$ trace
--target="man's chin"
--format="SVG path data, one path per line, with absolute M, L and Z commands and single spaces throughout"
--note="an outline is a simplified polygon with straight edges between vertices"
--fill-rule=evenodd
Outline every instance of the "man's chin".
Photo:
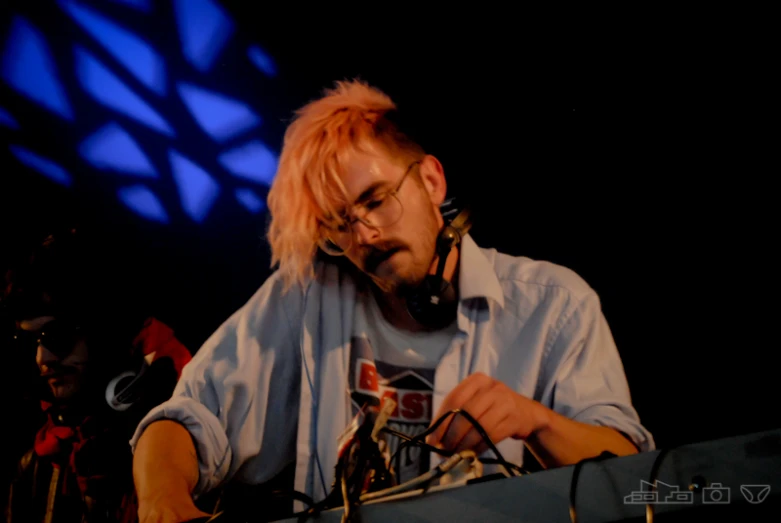
M 390 294 L 393 293 L 401 295 L 412 289 L 416 288 L 422 283 L 423 279 L 421 278 L 405 277 L 397 274 L 393 274 L 388 276 L 380 275 L 369 275 L 374 284 L 384 293 Z
M 77 389 L 69 384 L 54 384 L 50 386 L 51 393 L 54 399 L 59 402 L 65 402 L 70 400 L 76 395 Z

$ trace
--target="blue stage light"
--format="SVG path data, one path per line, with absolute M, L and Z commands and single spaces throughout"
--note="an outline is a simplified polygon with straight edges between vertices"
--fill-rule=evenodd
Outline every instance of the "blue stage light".
M 276 173 L 277 167 L 277 156 L 259 140 L 255 140 L 230 150 L 220 155 L 218 161 L 234 176 L 270 186 Z
M 182 206 L 188 216 L 199 223 L 204 220 L 219 194 L 219 186 L 207 172 L 193 162 L 176 151 L 170 151 L 169 156 L 173 176 L 177 186 Z
M 149 159 L 131 135 L 116 123 L 111 123 L 101 128 L 84 141 L 79 150 L 81 157 L 98 169 L 146 177 L 157 178 L 157 173 Z
M 39 155 L 23 147 L 17 145 L 13 145 L 9 147 L 12 153 L 20 162 L 28 167 L 37 171 L 56 183 L 69 188 L 73 183 L 71 175 L 63 168 L 50 160 Z
M 219 93 L 212 92 L 190 84 L 183 83 L 178 85 L 178 91 L 186 106 L 202 130 L 215 140 L 224 141 L 259 124 L 262 120 L 244 103 L 227 97 Z
M 271 56 L 258 46 L 254 45 L 248 49 L 248 56 L 251 62 L 261 71 L 269 77 L 275 77 L 277 74 L 277 68 Z
M 103 45 L 112 56 L 125 67 L 144 85 L 158 95 L 166 95 L 166 83 L 165 66 L 163 60 L 149 44 L 131 32 L 123 28 L 101 15 L 90 9 L 72 1 L 61 0 L 60 2 L 66 12 L 99 42 Z
M 211 0 L 174 0 L 174 6 L 183 54 L 193 67 L 203 73 L 208 71 L 234 31 L 234 24 L 217 3 Z
M 111 0 L 114 2 L 123 4 L 143 12 L 148 13 L 152 10 L 152 0 Z
M 0 106 L 0 129 L 23 130 L 46 141 L 48 126 L 24 120 L 33 103 L 66 120 L 67 129 L 53 125 L 66 151 L 74 149 L 85 163 L 75 166 L 68 163 L 59 164 L 37 153 L 33 142 L 9 148 L 20 164 L 64 186 L 72 187 L 87 165 L 99 173 L 109 173 L 118 184 L 156 179 L 154 185 L 115 186 L 116 196 L 128 209 L 149 220 L 166 224 L 184 217 L 201 224 L 216 211 L 219 198 L 230 198 L 229 206 L 237 203 L 253 215 L 266 211 L 265 190 L 247 182 L 270 186 L 276 173 L 278 157 L 254 132 L 264 123 L 255 106 L 212 85 L 205 89 L 198 74 L 212 71 L 229 45 L 236 26 L 218 0 L 173 0 L 172 9 L 160 10 L 153 21 L 148 15 L 158 7 L 152 0 L 58 0 L 66 26 L 50 42 L 32 22 L 35 15 L 10 17 L 7 35 L 0 43 L 0 81 L 26 98 L 20 109 L 13 105 Z M 235 51 L 246 56 L 223 64 L 243 68 L 230 74 L 242 79 L 252 66 L 269 78 L 279 75 L 275 62 L 261 46 L 253 45 Z M 181 46 L 165 51 L 152 45 L 159 39 L 150 35 L 160 24 L 167 24 L 171 31 L 178 31 Z M 71 85 L 59 81 L 65 63 L 82 92 L 70 92 Z M 193 121 L 203 132 L 178 141 L 182 128 L 191 127 Z M 166 208 L 162 202 L 180 204 L 182 211 Z M 216 163 L 223 167 L 212 173 L 203 168 Z M 168 195 L 175 186 L 180 202 Z M 167 153 L 169 165 L 158 164 Z M 75 35 L 76 41 L 67 42 L 69 35 Z M 182 106 L 190 113 L 182 118 Z M 170 96 L 179 96 L 180 105 Z M 168 78 L 174 71 L 181 76 Z M 214 144 L 223 144 L 216 152 Z
M 30 100 L 68 120 L 72 120 L 74 115 L 64 89 L 58 77 L 54 61 L 45 40 L 39 31 L 25 19 L 21 17 L 15 17 L 12 22 L 2 61 L 2 77 L 7 84 Z
M 76 64 L 76 74 L 83 88 L 100 103 L 128 116 L 166 135 L 173 136 L 174 132 L 165 120 L 106 67 L 91 54 L 78 46 L 75 50 Z
M 8 127 L 17 131 L 20 127 L 17 121 L 13 117 L 13 116 L 4 109 L 0 107 L 0 125 Z
M 262 211 L 266 208 L 265 202 L 253 191 L 250 189 L 240 188 L 235 190 L 235 197 L 251 214 L 256 214 Z
M 140 185 L 120 188 L 117 192 L 118 198 L 129 208 L 137 214 L 152 221 L 166 224 L 169 222 L 169 218 L 162 204 L 158 198 L 151 190 L 144 186 Z

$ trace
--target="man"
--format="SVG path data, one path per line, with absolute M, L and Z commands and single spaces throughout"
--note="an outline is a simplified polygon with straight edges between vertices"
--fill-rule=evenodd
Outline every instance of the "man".
M 6 519 L 7 523 L 44 521 L 54 523 L 133 522 L 137 517 L 137 506 L 132 478 L 132 459 L 127 442 L 137 424 L 150 408 L 170 396 L 179 372 L 190 359 L 190 353 L 175 338 L 171 329 L 152 318 L 139 325 L 127 320 L 128 310 L 119 308 L 123 295 L 111 297 L 119 287 L 99 277 L 94 270 L 102 261 L 74 231 L 67 231 L 48 238 L 32 257 L 10 272 L 2 300 L 5 312 L 15 320 L 13 339 L 9 346 L 18 362 L 34 361 L 40 376 L 35 385 L 44 417 L 19 464 L 7 498 Z M 125 387 L 142 369 L 143 376 L 131 390 Z M 118 393 L 132 391 L 127 397 Z
M 278 172 L 268 198 L 271 219 L 269 237 L 274 262 L 280 265 L 248 303 L 223 324 L 188 364 L 172 398 L 144 418 L 132 440 L 140 521 L 181 521 L 205 515 L 193 505 L 193 499 L 231 480 L 259 485 L 295 462 L 295 489 L 321 501 L 333 483 L 338 438 L 355 414 L 359 394 L 400 399 L 391 421 L 415 434 L 452 409 L 463 409 L 477 419 L 508 461 L 521 464 L 526 446 L 546 468 L 566 465 L 608 451 L 620 456 L 654 448 L 651 435 L 642 427 L 633 408 L 620 359 L 595 292 L 573 272 L 561 267 L 479 248 L 468 235 L 445 256 L 444 276 L 457 290 L 457 312 L 440 325 L 423 325 L 409 314 L 409 296 L 437 267 L 436 240 L 445 222 L 440 211 L 447 189 L 443 165 L 393 125 L 394 104 L 386 95 L 360 82 L 344 82 L 301 110 L 287 131 Z M 456 415 L 427 438 L 429 443 L 446 449 L 483 451 L 487 446 L 465 418 Z M 433 465 L 421 452 L 409 454 L 403 467 L 406 480 Z

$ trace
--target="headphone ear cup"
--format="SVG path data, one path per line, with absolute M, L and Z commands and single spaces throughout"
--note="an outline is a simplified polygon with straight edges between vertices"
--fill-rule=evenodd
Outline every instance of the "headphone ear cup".
M 441 328 L 447 326 L 455 317 L 457 310 L 457 298 L 454 287 L 444 279 L 429 274 L 420 286 L 407 296 L 407 305 L 408 313 L 419 323 L 431 328 Z
M 136 372 L 130 371 L 122 373 L 111 380 L 108 385 L 105 392 L 105 397 L 108 404 L 111 408 L 117 411 L 125 411 L 133 404 L 120 401 L 120 396 L 133 382 L 137 376 Z
M 420 324 L 434 329 L 443 328 L 450 324 L 456 317 L 458 306 L 458 297 L 455 289 L 443 276 L 446 260 L 453 247 L 459 244 L 471 226 L 469 209 L 463 209 L 453 219 L 442 228 L 436 240 L 436 252 L 439 259 L 436 274 L 427 276 L 421 285 L 407 294 L 407 309 L 410 316 Z
M 147 384 L 149 375 L 149 364 L 143 359 L 139 371 L 127 371 L 120 374 L 111 380 L 108 385 L 105 392 L 106 401 L 111 408 L 118 411 L 125 411 L 139 401 L 144 393 L 144 389 Z

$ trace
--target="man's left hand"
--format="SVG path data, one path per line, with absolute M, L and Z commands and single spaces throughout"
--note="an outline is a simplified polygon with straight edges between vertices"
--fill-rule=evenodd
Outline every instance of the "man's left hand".
M 432 424 L 447 412 L 457 409 L 466 411 L 483 427 L 491 441 L 496 444 L 509 437 L 516 439 L 525 439 L 548 424 L 549 411 L 540 403 L 518 394 L 503 383 L 482 373 L 475 373 L 463 380 L 444 400 L 436 416 L 432 417 Z M 455 414 L 443 422 L 433 433 L 426 438 L 427 443 L 450 451 L 474 450 L 478 455 L 488 450 L 488 446 L 473 425 L 463 416 Z

